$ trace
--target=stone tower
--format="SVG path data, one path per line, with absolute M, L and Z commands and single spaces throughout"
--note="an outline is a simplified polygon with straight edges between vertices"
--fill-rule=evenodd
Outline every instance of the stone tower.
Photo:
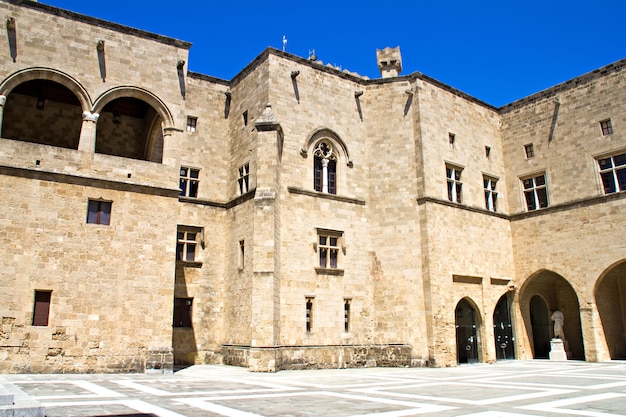
M 402 63 L 400 49 L 398 45 L 397 47 L 393 48 L 387 47 L 381 50 L 377 49 L 376 51 L 378 67 L 381 73 L 382 78 L 396 77 L 402 70 Z

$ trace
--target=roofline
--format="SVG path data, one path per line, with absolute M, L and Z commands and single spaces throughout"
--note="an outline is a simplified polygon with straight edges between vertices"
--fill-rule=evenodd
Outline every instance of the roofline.
M 2 0 L 11 4 L 27 8 L 38 10 L 46 13 L 100 27 L 148 39 L 179 48 L 188 49 L 191 47 L 192 43 L 146 31 L 85 15 L 30 0 Z
M 501 114 L 507 113 L 514 110 L 534 102 L 553 97 L 562 92 L 578 86 L 582 84 L 588 83 L 598 78 L 623 70 L 626 66 L 626 57 L 612 63 L 556 85 L 498 108 L 498 112 Z

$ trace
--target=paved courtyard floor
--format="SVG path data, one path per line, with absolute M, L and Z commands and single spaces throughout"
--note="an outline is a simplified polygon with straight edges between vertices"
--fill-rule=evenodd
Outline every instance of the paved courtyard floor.
M 45 406 L 47 417 L 76 416 L 137 416 L 186 417 L 207 416 L 253 417 L 265 416 L 392 417 L 423 415 L 438 416 L 508 417 L 527 416 L 580 416 L 603 417 L 626 415 L 626 362 L 588 363 L 581 362 L 507 361 L 489 365 L 485 364 L 461 366 L 454 368 L 386 368 L 284 371 L 273 374 L 252 373 L 243 368 L 223 366 L 193 366 L 170 375 L 117 374 L 69 375 L 1 375 L 0 379 L 12 383 Z

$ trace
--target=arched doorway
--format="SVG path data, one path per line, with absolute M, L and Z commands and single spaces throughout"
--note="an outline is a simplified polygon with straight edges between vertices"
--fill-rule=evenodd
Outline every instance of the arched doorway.
M 17 85 L 8 95 L 4 110 L 2 126 L 2 137 L 11 139 L 72 149 L 78 149 L 80 135 L 82 123 L 82 109 L 81 104 L 76 95 L 67 87 L 57 82 L 41 79 L 32 79 Z
M 550 340 L 553 336 L 553 324 L 550 316 L 557 310 L 563 313 L 564 319 L 563 327 L 568 359 L 585 360 L 578 296 L 568 281 L 559 274 L 547 270 L 543 270 L 538 272 L 528 280 L 520 292 L 520 305 L 528 339 L 532 345 L 534 358 L 548 358 L 550 350 Z
M 477 363 L 479 360 L 479 324 L 477 321 L 478 315 L 475 308 L 468 300 L 464 298 L 457 305 L 455 311 L 456 342 L 457 350 L 457 364 L 472 363 Z
M 506 294 L 501 297 L 496 306 L 493 314 L 494 336 L 497 360 L 511 359 L 515 359 L 514 348 L 514 338 L 511 317 L 510 301 L 508 295 Z
M 533 350 L 533 359 L 545 359 L 549 358 L 550 346 L 550 323 L 547 306 L 544 300 L 540 296 L 536 295 L 531 298 L 530 305 L 530 318 L 532 330 Z
M 603 277 L 598 282 L 595 293 L 596 303 L 605 335 L 608 348 L 611 359 L 626 359 L 626 260 L 609 269 Z

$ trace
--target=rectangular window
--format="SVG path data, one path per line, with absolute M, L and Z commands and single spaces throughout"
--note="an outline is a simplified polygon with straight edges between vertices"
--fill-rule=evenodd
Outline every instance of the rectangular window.
M 544 174 L 524 179 L 522 179 L 525 200 L 529 211 L 536 210 L 540 208 L 548 207 L 547 187 L 546 182 L 545 174 Z
M 313 317 L 313 299 L 312 297 L 308 297 L 304 300 L 306 300 L 305 309 L 305 329 L 308 334 L 312 331 Z
M 195 117 L 188 116 L 187 119 L 186 131 L 190 133 L 192 133 L 196 131 L 197 122 L 197 118 Z
M 318 241 L 319 263 L 319 268 L 334 269 L 338 268 L 339 248 L 339 242 L 342 234 L 340 232 L 324 230 L 318 230 Z
M 534 145 L 532 143 L 524 145 L 525 155 L 526 155 L 526 159 L 529 159 L 534 157 Z
M 51 297 L 51 291 L 42 291 L 36 290 L 34 304 L 32 326 L 48 326 L 49 316 Z
M 173 327 L 185 327 L 189 328 L 192 327 L 192 312 L 193 298 L 174 298 L 174 310 Z
M 600 125 L 602 133 L 602 135 L 608 135 L 613 133 L 612 122 L 611 124 L 611 119 L 605 119 L 607 120 L 600 121 Z
M 245 126 L 247 126 L 248 122 L 248 112 L 247 110 L 242 113 L 242 114 L 244 125 Z
M 626 190 L 626 153 L 623 153 L 604 158 L 598 160 L 599 169 L 605 194 L 608 194 Z
M 239 189 L 239 194 L 242 195 L 248 192 L 249 190 L 249 163 L 247 163 L 238 168 L 239 176 L 238 181 Z
M 449 142 L 449 146 L 452 148 L 454 148 L 455 142 L 455 134 L 451 133 L 449 133 L 449 138 L 448 136 Z
M 484 190 L 486 208 L 488 211 L 497 212 L 497 200 L 498 194 L 496 190 L 497 179 L 491 177 L 483 176 Z
M 345 332 L 349 332 L 350 326 L 350 307 L 351 299 L 344 299 L 344 330 Z
M 200 232 L 196 229 L 191 230 L 183 227 L 179 227 L 177 234 L 177 242 L 176 259 L 180 261 L 187 261 L 192 262 L 196 260 L 197 243 Z
M 449 201 L 458 203 L 462 203 L 462 182 L 460 181 L 462 170 L 462 168 L 457 167 L 449 165 L 446 165 L 447 188 Z
M 112 202 L 108 201 L 96 200 L 92 200 L 88 200 L 88 204 L 87 223 L 106 225 L 110 224 Z
M 240 239 L 239 244 L 238 264 L 238 270 L 242 270 L 244 269 L 245 241 Z
M 199 178 L 199 169 L 195 169 L 187 167 L 180 167 L 180 178 L 179 187 L 181 191 L 179 196 L 186 197 L 196 198 L 198 196 Z

